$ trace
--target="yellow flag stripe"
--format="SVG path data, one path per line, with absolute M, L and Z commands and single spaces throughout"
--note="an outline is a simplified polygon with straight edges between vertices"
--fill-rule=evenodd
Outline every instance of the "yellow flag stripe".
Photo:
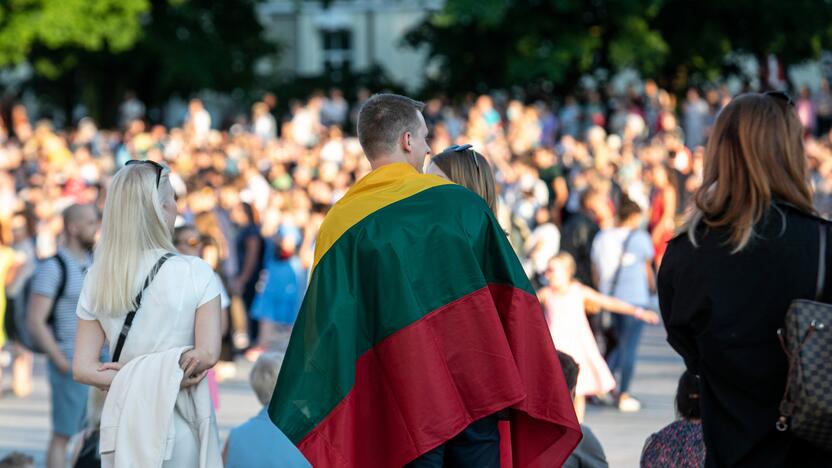
M 435 176 L 419 174 L 412 166 L 405 163 L 396 163 L 376 169 L 356 183 L 339 202 L 334 205 L 323 222 L 316 243 L 314 263 L 315 267 L 325 254 L 347 230 L 374 212 L 389 205 L 412 196 L 427 189 L 452 183 L 444 179 Z

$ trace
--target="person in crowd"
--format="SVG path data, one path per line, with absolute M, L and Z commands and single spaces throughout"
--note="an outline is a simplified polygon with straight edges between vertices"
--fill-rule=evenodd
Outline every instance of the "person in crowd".
M 615 389 L 615 380 L 601 354 L 588 323 L 585 304 L 589 303 L 614 313 L 632 317 L 637 320 L 656 325 L 659 321 L 656 313 L 627 303 L 613 297 L 603 295 L 574 279 L 575 262 L 568 253 L 563 252 L 551 258 L 546 271 L 547 286 L 537 292 L 543 306 L 546 319 L 554 343 L 557 349 L 568 354 L 577 361 L 582 371 L 578 380 L 574 402 L 579 421 L 582 421 L 585 411 L 585 400 L 587 396 L 600 396 Z
M 679 379 L 675 400 L 677 420 L 649 437 L 642 452 L 640 464 L 641 468 L 661 468 L 670 466 L 684 468 L 699 468 L 705 466 L 705 459 L 706 449 L 703 437 L 701 418 L 699 378 L 686 370 Z
M 221 336 L 220 296 L 221 286 L 214 272 L 207 263 L 197 257 L 178 255 L 172 239 L 177 212 L 167 167 L 148 161 L 135 161 L 118 170 L 113 180 L 105 202 L 101 239 L 77 306 L 78 326 L 73 374 L 77 382 L 108 390 L 101 417 L 101 446 L 102 464 L 108 466 L 130 463 L 143 466 L 157 466 L 160 459 L 163 467 L 196 466 L 220 466 L 221 458 L 217 429 L 205 376 L 219 359 Z M 111 362 L 102 362 L 100 354 L 105 341 L 111 344 Z M 171 427 L 164 444 L 158 442 L 160 427 Z M 141 405 L 136 399 L 141 394 Z
M 183 127 L 193 138 L 196 143 L 203 144 L 207 137 L 212 125 L 211 116 L 205 108 L 203 102 L 199 99 L 194 98 L 189 102 L 188 110 Z
M 594 272 L 601 293 L 641 307 L 648 308 L 652 302 L 651 296 L 655 289 L 655 280 L 652 263 L 654 258 L 654 249 L 648 233 L 641 228 L 643 217 L 641 207 L 623 195 L 617 210 L 618 226 L 601 231 L 594 240 L 591 254 Z M 612 372 L 619 375 L 617 392 L 619 410 L 626 412 L 639 411 L 641 406 L 639 401 L 631 396 L 629 392 L 635 370 L 638 346 L 640 342 L 643 326 L 643 322 L 634 316 L 615 315 L 614 321 L 617 343 L 607 354 L 607 361 Z
M 15 280 L 21 267 L 22 261 L 20 257 L 11 246 L 6 237 L 9 235 L 3 225 L 0 225 L 0 353 L 5 353 L 4 348 L 8 340 L 4 324 L 8 322 L 7 315 L 12 315 L 13 311 L 12 307 L 6 307 L 10 304 L 7 300 L 7 290 Z M 0 363 L 0 391 L 2 391 L 3 375 L 3 365 Z
M 213 404 L 215 409 L 219 408 L 218 374 L 224 362 L 233 366 L 233 356 L 230 349 L 229 316 L 228 309 L 231 301 L 225 288 L 221 277 L 214 267 L 202 256 L 203 242 L 197 230 L 192 225 L 186 225 L 175 228 L 173 237 L 174 245 L 179 253 L 190 256 L 199 257 L 206 261 L 214 270 L 221 287 L 220 298 L 222 346 L 220 360 L 215 367 L 208 371 L 207 378 Z
M 257 296 L 252 304 L 252 317 L 260 323 L 259 347 L 263 350 L 270 349 L 277 345 L 280 338 L 286 337 L 297 317 L 306 287 L 306 272 L 298 255 L 301 231 L 283 226 L 278 232 L 274 239 L 266 242 L 265 263 Z
M 566 468 L 605 468 L 609 466 L 602 445 L 598 439 L 587 425 L 581 423 L 581 429 L 583 436 L 581 441 L 563 465 Z M 557 351 L 558 356 L 568 388 L 574 398 L 576 394 L 576 390 L 582 368 L 570 355 L 561 351 Z
M 231 280 L 231 290 L 233 294 L 242 298 L 247 313 L 249 336 L 252 343 L 256 343 L 258 335 L 258 324 L 251 314 L 251 308 L 257 293 L 257 284 L 263 269 L 264 249 L 265 242 L 262 235 L 258 212 L 251 203 L 242 202 L 233 208 L 230 214 L 231 219 L 237 230 L 234 246 L 237 260 L 236 276 Z
M 701 96 L 700 92 L 695 88 L 689 88 L 687 92 L 687 97 L 683 107 L 684 124 L 686 131 L 685 145 L 689 148 L 694 148 L 701 145 L 704 141 L 708 109 L 707 102 Z
M 295 468 L 312 467 L 293 443 L 269 419 L 268 408 L 284 356 L 281 352 L 267 351 L 260 355 L 252 368 L 249 377 L 249 382 L 262 408 L 258 414 L 239 426 L 231 429 L 223 451 L 223 461 L 226 468 L 270 467 L 279 468 Z
M 707 447 L 706 466 L 828 466 L 832 454 L 775 427 L 786 384 L 788 364 L 776 334 L 793 299 L 814 299 L 820 288 L 820 302 L 832 301 L 832 274 L 818 287 L 819 266 L 828 270 L 829 257 L 820 258 L 820 236 L 828 236 L 828 222 L 815 216 L 807 174 L 802 126 L 789 96 L 783 93 L 747 93 L 734 98 L 719 115 L 705 153 L 703 185 L 697 192 L 682 233 L 670 242 L 659 273 L 659 300 L 670 345 L 683 357 L 688 371 L 699 378 L 701 388 L 700 403 L 704 440 Z
M 653 187 L 650 198 L 650 217 L 648 226 L 654 247 L 656 265 L 660 265 L 668 241 L 673 238 L 676 228 L 676 218 L 678 207 L 678 193 L 677 189 L 678 179 L 676 172 L 672 169 L 663 164 L 655 164 L 650 170 L 650 177 Z
M 20 211 L 12 217 L 10 227 L 12 241 L 11 247 L 15 253 L 18 267 L 16 273 L 6 288 L 7 301 L 4 325 L 11 346 L 12 360 L 12 391 L 18 397 L 26 397 L 32 393 L 33 354 L 20 343 L 19 337 L 15 336 L 18 325 L 17 320 L 25 321 L 27 300 L 25 296 L 27 292 L 26 286 L 37 268 L 37 256 L 32 227 L 26 214 Z
M 252 106 L 252 132 L 260 139 L 262 144 L 266 144 L 277 137 L 277 126 L 275 118 L 271 113 L 268 105 L 264 102 L 258 102 Z
M 545 273 L 548 261 L 560 251 L 560 232 L 557 226 L 551 219 L 551 210 L 547 207 L 540 207 L 535 216 L 535 227 L 530 236 L 526 241 L 524 248 L 526 258 L 528 258 L 526 270 L 530 277 L 538 284 L 540 284 L 540 277 Z
M 92 260 L 91 256 L 99 226 L 98 210 L 90 205 L 72 205 L 63 211 L 63 230 L 64 244 L 59 247 L 56 255 L 40 263 L 32 278 L 26 316 L 28 330 L 34 341 L 46 355 L 48 379 L 50 390 L 52 431 L 46 457 L 47 468 L 56 468 L 64 466 L 68 440 L 76 433 L 82 430 L 89 388 L 73 380 L 72 367 L 77 361 L 74 347 L 76 339 L 77 321 L 75 313 L 86 274 Z
M 576 263 L 575 279 L 588 286 L 593 286 L 591 251 L 594 239 L 600 230 L 598 223 L 604 211 L 608 211 L 605 205 L 606 202 L 602 193 L 593 188 L 588 188 L 580 195 L 580 212 L 570 217 L 563 227 L 561 242 L 561 250 L 570 254 Z

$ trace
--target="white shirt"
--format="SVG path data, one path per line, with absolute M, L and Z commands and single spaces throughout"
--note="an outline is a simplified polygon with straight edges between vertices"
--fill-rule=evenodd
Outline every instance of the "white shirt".
M 153 281 L 144 293 L 141 306 L 137 312 L 123 349 L 120 361 L 124 363 L 137 356 L 146 354 L 166 351 L 177 347 L 194 345 L 194 333 L 195 313 L 198 308 L 221 294 L 221 286 L 214 272 L 206 262 L 199 258 L 190 256 L 176 255 L 168 260 L 161 268 Z M 95 315 L 91 306 L 89 284 L 84 284 L 76 313 L 81 320 L 99 320 L 113 351 L 123 325 L 127 310 L 117 315 Z M 165 253 L 161 249 L 147 252 L 140 269 L 142 281 L 155 263 Z

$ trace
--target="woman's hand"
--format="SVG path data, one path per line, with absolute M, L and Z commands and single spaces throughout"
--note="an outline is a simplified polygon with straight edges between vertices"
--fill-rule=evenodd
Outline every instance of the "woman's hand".
M 203 371 L 203 372 L 190 376 L 188 374 L 184 374 L 182 380 L 180 384 L 180 389 L 185 389 L 198 384 L 207 376 L 208 370 Z
M 191 349 L 181 355 L 179 362 L 180 367 L 183 371 L 185 376 L 189 377 L 195 374 L 203 363 L 206 362 L 202 353 L 195 349 Z

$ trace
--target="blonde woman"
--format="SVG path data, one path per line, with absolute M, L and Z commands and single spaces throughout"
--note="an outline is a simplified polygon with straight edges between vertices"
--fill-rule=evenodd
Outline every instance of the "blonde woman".
M 221 466 L 217 430 L 206 382 L 202 380 L 220 356 L 220 285 L 209 265 L 197 257 L 177 255 L 172 240 L 176 206 L 167 168 L 151 161 L 131 161 L 114 176 L 105 204 L 101 237 L 78 304 L 78 325 L 73 372 L 76 381 L 108 390 L 101 423 L 101 450 L 103 466 L 119 466 L 121 459 L 136 466 Z M 106 338 L 111 345 L 110 353 L 124 345 L 115 362 L 102 363 L 98 357 Z M 129 327 L 124 326 L 129 311 L 136 311 Z M 159 259 L 166 256 L 170 259 L 160 267 Z M 106 433 L 112 430 L 112 441 Z
M 703 185 L 696 194 L 685 232 L 669 242 L 658 277 L 659 302 L 670 343 L 684 359 L 689 372 L 701 378 L 701 415 L 707 449 L 706 466 L 829 466 L 832 454 L 798 439 L 790 432 L 779 432 L 776 428 L 788 370 L 787 358 L 780 346 L 777 332 L 793 299 L 813 299 L 819 289 L 822 303 L 832 300 L 832 275 L 825 274 L 826 282 L 817 283 L 821 270 L 829 270 L 829 256 L 821 257 L 820 239 L 828 237 L 828 222 L 815 216 L 803 143 L 803 129 L 791 99 L 783 93 L 744 94 L 733 99 L 718 115 L 706 148 Z M 819 353 L 818 361 L 829 358 Z

